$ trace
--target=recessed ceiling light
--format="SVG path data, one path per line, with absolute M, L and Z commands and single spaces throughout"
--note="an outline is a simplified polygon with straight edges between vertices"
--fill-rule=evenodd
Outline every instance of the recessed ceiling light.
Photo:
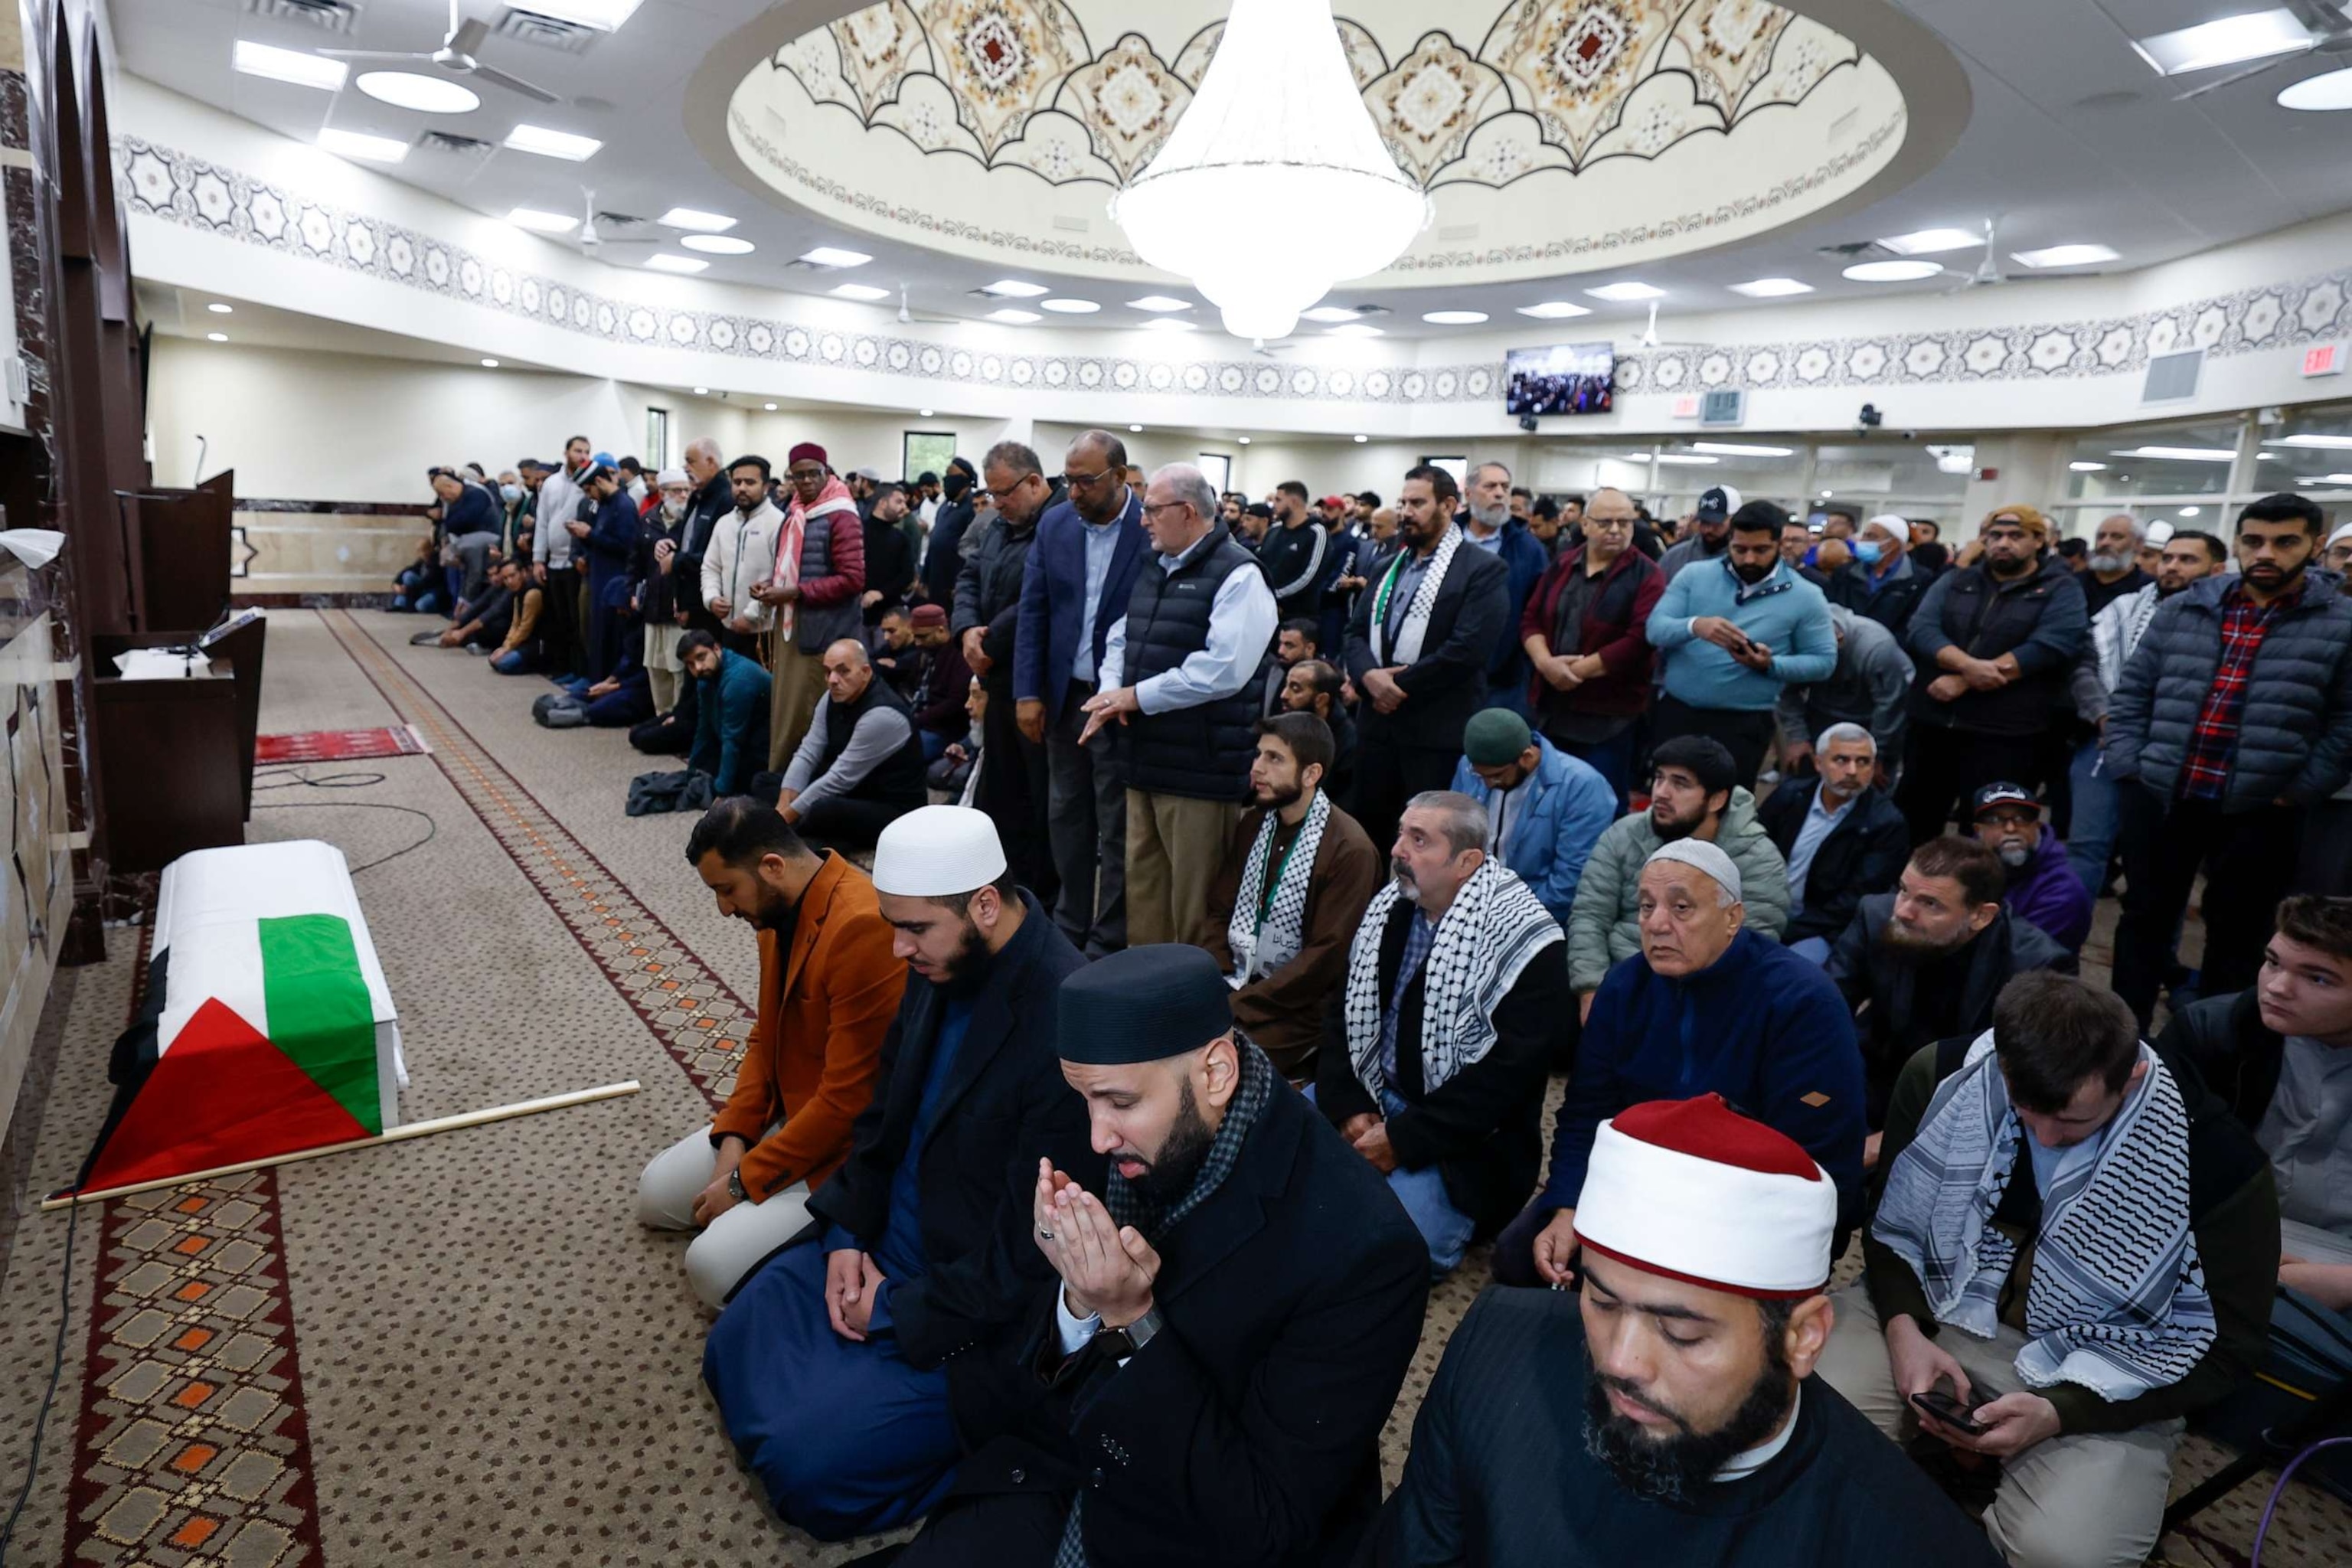
M 929 407 L 919 409 L 919 417 L 929 418 L 934 416 L 934 411 Z
M 2110 455 L 2180 461 L 2230 462 L 2234 460 L 2235 453 L 2232 448 L 2208 448 L 2166 446 L 2142 446 L 2134 448 L 2120 450 Z
M 688 274 L 698 273 L 706 269 L 710 263 L 698 258 L 666 253 L 657 253 L 646 258 L 644 265 L 650 268 L 675 273 Z
M 2200 508 L 2192 505 L 2179 508 L 2178 513 L 2181 518 L 2195 518 L 2200 514 Z
M 1692 441 L 1689 446 L 1692 452 L 1727 456 L 1749 457 L 1786 457 L 1793 454 L 1794 448 L 1776 446 L 1703 441 Z
M 233 63 L 236 71 L 296 85 L 333 91 L 341 89 L 349 69 L 342 61 L 239 39 L 234 44 Z
M 706 386 L 698 386 L 692 389 L 696 395 L 707 395 L 709 389 Z
M 1131 433 L 1140 433 L 1144 430 L 1144 426 L 1139 423 L 1131 423 L 1128 427 Z
M 512 150 L 573 162 L 586 161 L 601 150 L 603 142 L 595 139 L 520 122 L 505 138 L 503 145 Z
M 1361 322 L 1350 322 L 1327 329 L 1323 335 L 1353 339 L 1367 339 L 1384 335 L 1381 329 Z
M 866 265 L 873 259 L 870 255 L 841 247 L 819 247 L 801 255 L 797 259 L 812 267 L 847 268 Z
M 548 234 L 568 234 L 578 226 L 580 220 L 577 216 L 518 206 L 507 214 L 507 221 L 523 228 Z
M 207 340 L 214 342 L 226 342 L 229 341 L 227 334 L 220 331 L 211 331 L 206 334 Z
M 2076 460 L 2069 463 L 2070 471 L 2083 473 L 2105 471 L 2109 467 L 2105 463 L 2090 460 Z
M 1517 313 L 1535 319 L 1543 320 L 1565 319 L 1591 314 L 1591 309 L 1567 300 L 1550 300 L 1517 308 Z
M 1354 308 L 1333 306 L 1317 306 L 1300 312 L 1300 318 L 1320 323 L 1346 322 L 1355 321 L 1361 313 Z
M 571 22 L 602 32 L 616 31 L 638 8 L 643 0 L 533 0 L 528 9 L 533 14 Z
M 2275 438 L 2273 444 L 2288 447 L 2317 448 L 2352 448 L 2352 436 L 2313 434 L 2298 434 Z
M 1357 444 L 1364 444 L 1369 442 L 1370 437 L 1364 434 L 1358 434 L 1353 437 L 1353 441 Z
M 765 411 L 772 412 L 777 410 L 778 405 L 773 402 L 767 402 L 762 405 Z
M 2352 67 L 2313 76 L 2282 89 L 2276 96 L 2276 104 L 2286 109 L 2304 111 L 2328 111 L 2352 109 Z
M 466 113 L 480 107 L 480 96 L 462 85 L 446 78 L 404 71 L 371 71 L 359 74 L 354 84 L 361 92 L 380 101 L 420 112 L 440 114 Z
M 1831 499 L 1833 494 L 1833 490 L 1829 489 L 1824 489 L 1820 492 L 1822 500 Z
M 215 301 L 209 304 L 207 308 L 211 313 L 221 314 L 225 315 L 233 313 L 233 307 L 227 303 Z
M 2133 40 L 2132 47 L 2159 75 L 2179 75 L 2304 49 L 2312 45 L 2312 36 L 2291 9 L 2281 7 L 2226 16 L 2213 21 Z
M 1142 329 L 1166 331 L 1192 331 L 1196 330 L 1195 324 L 1190 321 L 1163 317 L 1141 323 Z
M 982 294 L 998 298 L 1034 298 L 1046 294 L 1049 290 L 1045 287 L 1022 280 L 1007 279 L 999 280 L 984 286 L 978 291 Z
M 1242 436 L 1237 438 L 1237 444 L 1244 446 L 1250 445 L 1253 438 L 1248 436 Z
M 1660 453 L 1655 459 L 1658 463 L 1665 465 L 1697 466 L 1713 466 L 1720 460 L 1715 457 L 1685 453 Z
M 1956 227 L 1934 227 L 1879 239 L 1879 245 L 1901 256 L 1916 256 L 1941 253 L 1968 247 L 1982 243 L 1983 234 Z
M 480 364 L 485 368 L 499 368 L 500 363 L 498 359 L 491 357 L 485 357 L 480 360 Z
M 1854 264 L 1843 269 L 1842 276 L 1849 280 L 1867 282 L 1899 282 L 1915 281 L 1940 275 L 1944 269 L 1938 263 L 1924 260 L 1881 260 Z
M 1006 307 L 989 313 L 986 319 L 1006 324 L 1031 324 L 1042 319 L 1036 312 Z
M 2118 260 L 2118 252 L 2104 245 L 2076 243 L 2012 253 L 2012 259 L 2024 266 L 2035 268 L 2063 268 Z
M 1751 298 L 1764 299 L 1793 296 L 1813 291 L 1812 286 L 1790 278 L 1775 277 L 1759 279 L 1728 286 L 1731 291 Z
M 1635 280 L 1627 280 L 1585 289 L 1589 296 L 1613 302 L 1633 302 L 1665 297 L 1666 290 Z
M 1101 308 L 1099 303 L 1092 300 L 1074 298 L 1049 298 L 1041 301 L 1042 309 L 1058 313 L 1068 314 L 1088 314 L 1097 312 Z
M 721 233 L 734 228 L 739 221 L 730 216 L 675 205 L 654 221 L 663 226 L 705 233 Z
M 1485 322 L 1488 318 L 1486 312 L 1465 310 L 1443 310 L 1423 313 L 1422 319 L 1425 323 L 1442 325 L 1470 325 Z
M 329 127 L 317 132 L 316 144 L 325 151 L 340 156 L 385 163 L 400 163 L 410 149 L 406 142 Z
M 857 283 L 842 283 L 828 291 L 835 297 L 864 302 L 869 302 L 887 299 L 889 291 L 887 288 Z
M 1173 297 L 1160 295 L 1150 295 L 1126 302 L 1129 308 L 1152 312 L 1166 312 L 1189 310 L 1192 308 L 1190 301 Z
M 679 243 L 686 248 L 708 254 L 735 256 L 751 253 L 756 248 L 752 242 L 734 237 L 709 234 L 688 234 L 680 238 Z

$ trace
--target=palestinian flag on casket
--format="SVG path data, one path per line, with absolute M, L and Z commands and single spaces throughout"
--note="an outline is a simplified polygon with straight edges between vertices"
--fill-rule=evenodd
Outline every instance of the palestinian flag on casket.
M 141 1183 L 379 1134 L 397 1122 L 397 1092 L 404 1083 L 395 1016 L 341 852 L 316 840 L 197 850 L 176 860 L 163 873 L 144 997 L 136 1019 L 116 1043 L 109 1073 L 117 1091 L 107 1122 L 77 1184 L 82 1191 Z

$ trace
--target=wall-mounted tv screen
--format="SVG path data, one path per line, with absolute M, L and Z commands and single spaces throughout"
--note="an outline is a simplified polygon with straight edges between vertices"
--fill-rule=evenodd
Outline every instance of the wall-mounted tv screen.
M 1607 342 L 1509 350 L 1507 356 L 1507 413 L 1515 416 L 1584 415 L 1608 413 L 1612 405 L 1614 351 Z

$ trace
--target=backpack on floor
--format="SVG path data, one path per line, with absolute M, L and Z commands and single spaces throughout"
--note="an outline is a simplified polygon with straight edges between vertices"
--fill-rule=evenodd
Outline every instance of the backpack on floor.
M 534 701 L 531 711 L 534 721 L 543 727 L 559 730 L 584 726 L 589 722 L 586 705 L 578 698 L 568 693 L 555 692 L 541 696 Z

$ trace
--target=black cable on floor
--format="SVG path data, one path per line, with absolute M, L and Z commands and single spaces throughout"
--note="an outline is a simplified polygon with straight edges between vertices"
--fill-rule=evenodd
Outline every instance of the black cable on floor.
M 47 1423 L 61 1378 L 70 1322 L 74 1247 L 80 1204 L 68 1205 L 68 1227 L 65 1246 L 59 1296 L 60 1314 L 47 1388 L 33 1428 L 26 1478 L 4 1525 L 0 1525 L 0 1564 L 5 1563 L 8 1546 L 35 1485 Z
M 335 809 L 354 808 L 387 810 L 421 817 L 427 822 L 426 835 L 399 849 L 350 868 L 352 874 L 380 866 L 430 843 L 437 835 L 437 821 L 431 814 L 420 809 L 387 803 L 352 801 L 346 803 L 258 803 L 254 809 Z M 362 788 L 385 782 L 386 773 L 373 771 L 354 771 L 316 775 L 298 772 L 287 778 L 254 784 L 256 792 L 299 787 L 336 790 Z M 297 767 L 308 764 L 284 764 L 280 767 Z

